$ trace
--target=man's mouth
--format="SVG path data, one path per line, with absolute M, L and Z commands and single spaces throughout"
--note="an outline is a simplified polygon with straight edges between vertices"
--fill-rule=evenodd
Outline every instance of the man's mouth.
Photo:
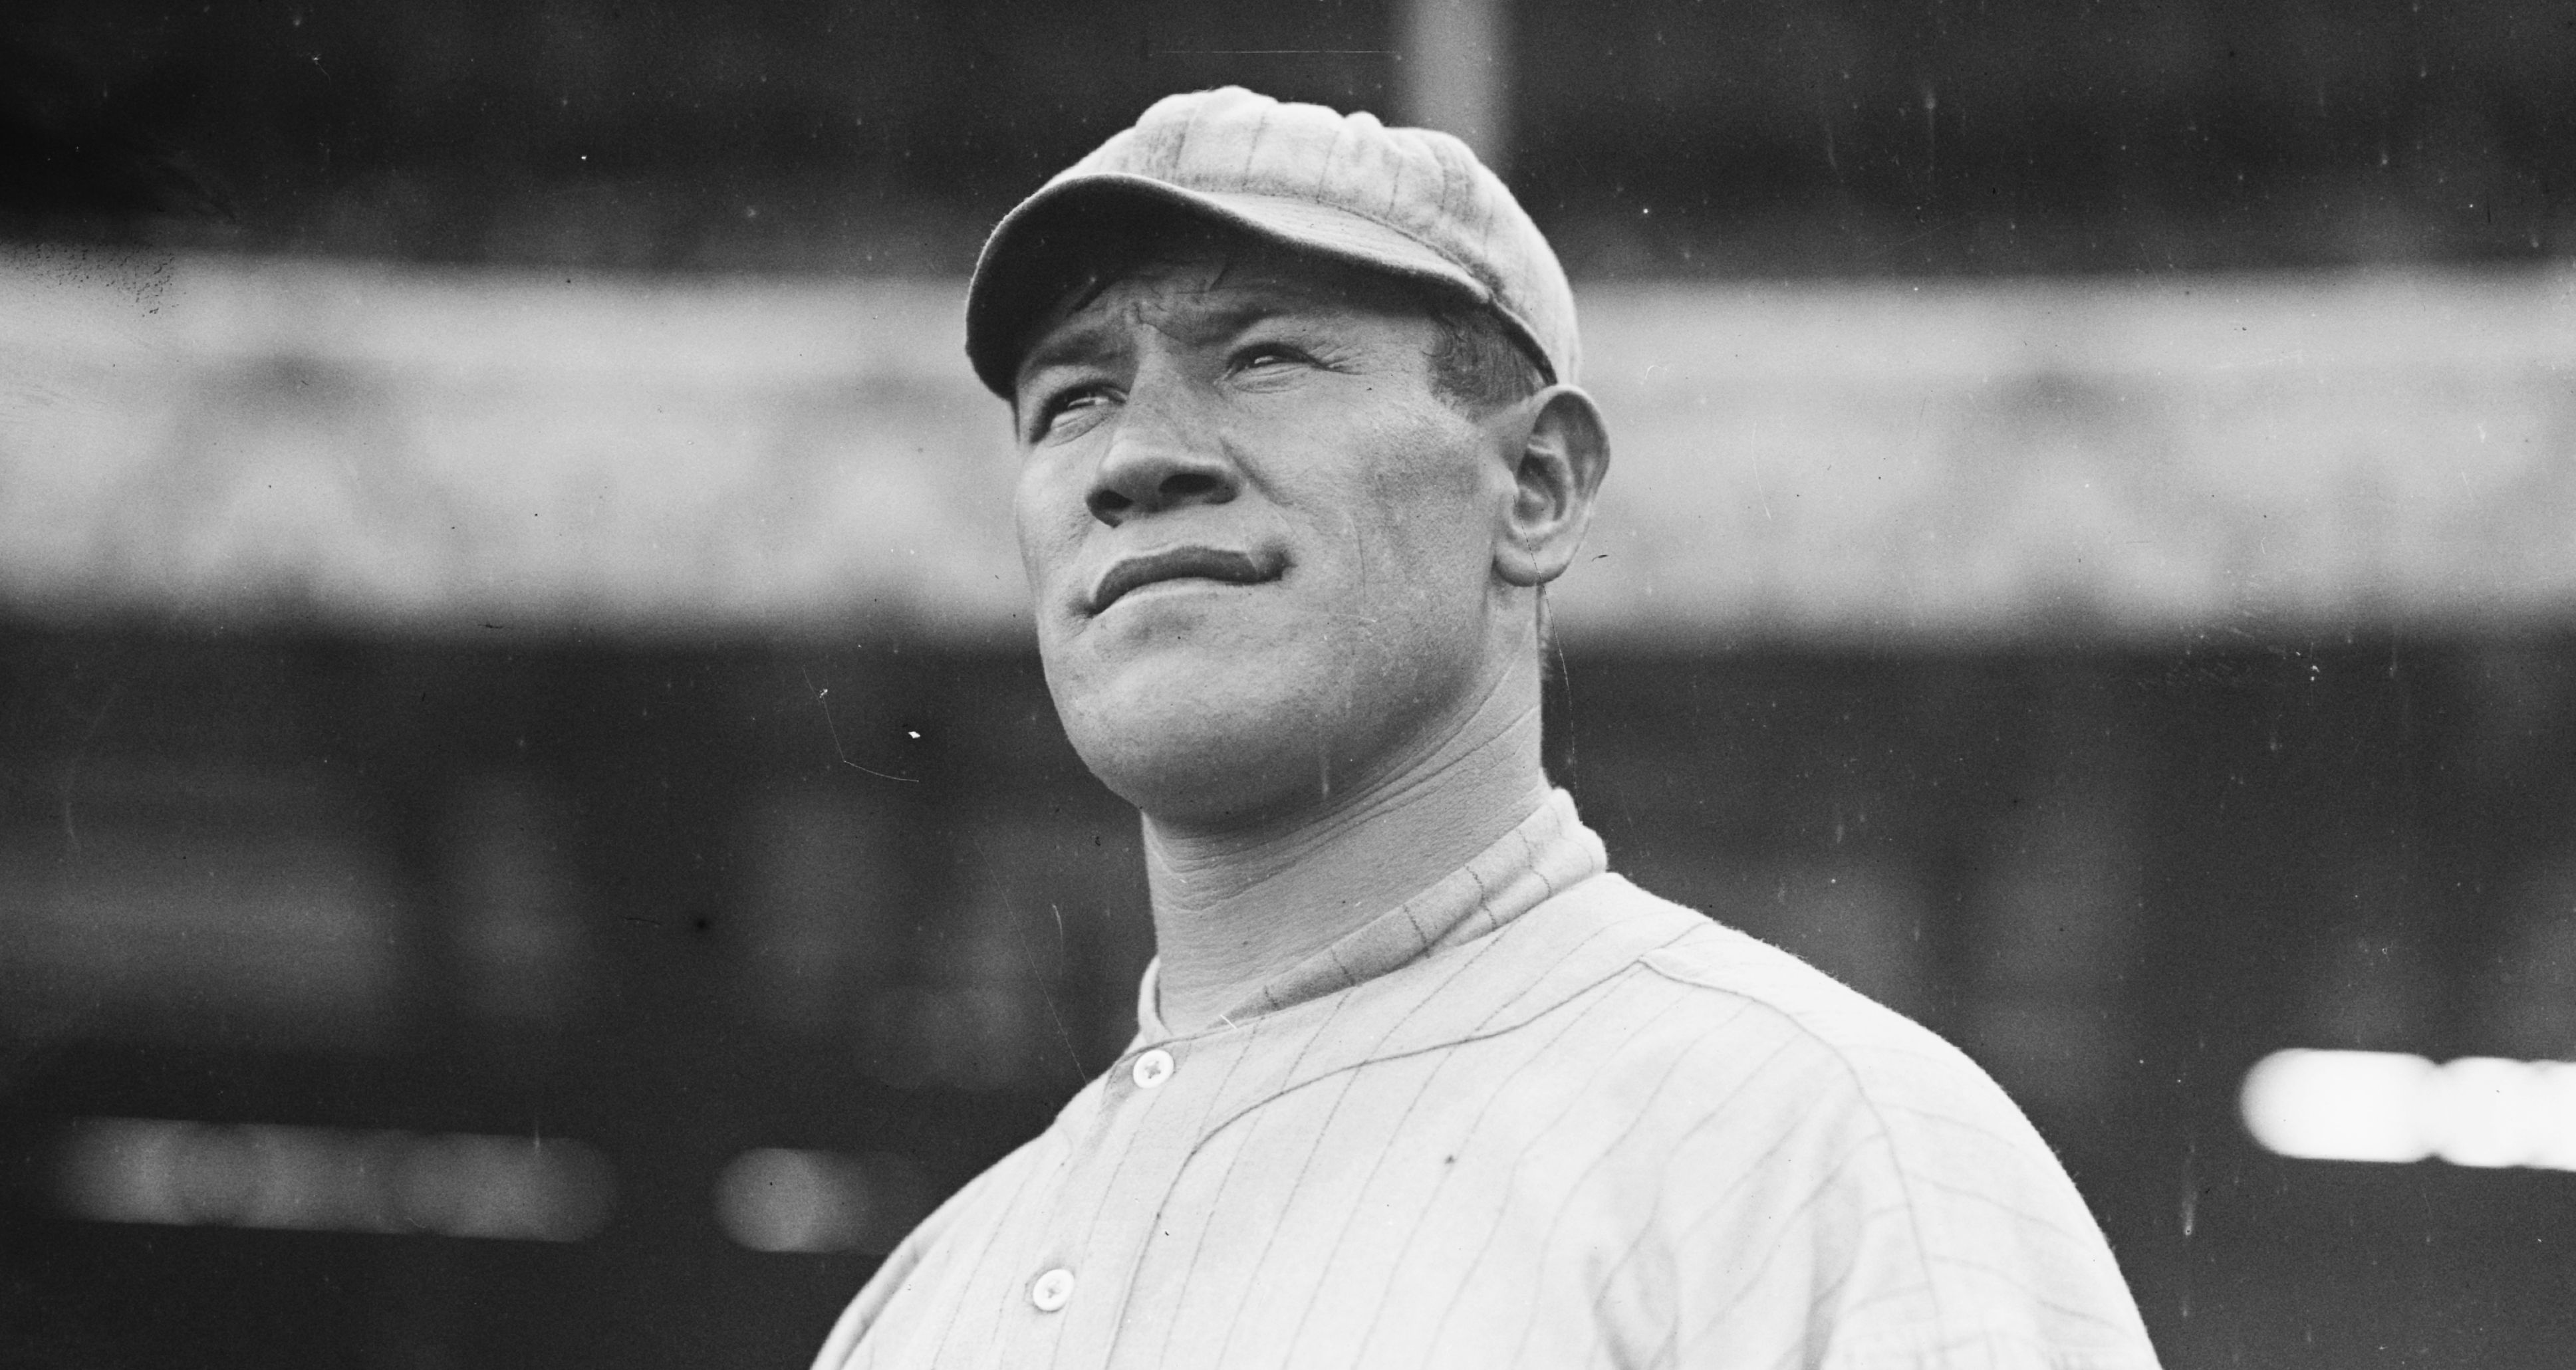
M 1183 546 L 1123 560 L 1110 567 L 1093 588 L 1087 607 L 1095 616 L 1132 591 L 1152 584 L 1179 579 L 1202 579 L 1237 585 L 1253 585 L 1277 579 L 1285 569 L 1284 559 L 1276 554 L 1258 554 L 1196 546 Z

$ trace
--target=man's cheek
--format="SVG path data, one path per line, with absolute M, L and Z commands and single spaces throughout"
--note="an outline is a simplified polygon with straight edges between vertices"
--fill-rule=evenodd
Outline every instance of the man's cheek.
M 1482 502 L 1487 482 L 1478 444 L 1444 413 L 1408 416 L 1379 425 L 1367 445 L 1374 457 L 1363 464 L 1364 495 L 1370 505 L 1414 525 L 1450 521 Z
M 1025 573 L 1032 594 L 1043 599 L 1055 590 L 1055 580 L 1069 568 L 1079 552 L 1087 512 L 1077 504 L 1069 512 L 1060 501 L 1047 498 L 1047 491 L 1031 489 L 1025 481 L 1015 500 L 1015 527 Z
M 1451 477 L 1409 478 L 1384 488 L 1375 505 L 1376 516 L 1362 539 L 1380 575 L 1397 579 L 1414 594 L 1429 592 L 1474 561 L 1478 563 L 1490 524 L 1472 490 Z

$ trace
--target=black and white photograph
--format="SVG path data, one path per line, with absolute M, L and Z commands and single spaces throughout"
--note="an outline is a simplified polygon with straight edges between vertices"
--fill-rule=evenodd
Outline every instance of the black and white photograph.
M 2576 1365 L 2576 0 L 956 0 L 19 0 L 0 15 L 0 1369 L 1565 1370 L 2568 1370 Z

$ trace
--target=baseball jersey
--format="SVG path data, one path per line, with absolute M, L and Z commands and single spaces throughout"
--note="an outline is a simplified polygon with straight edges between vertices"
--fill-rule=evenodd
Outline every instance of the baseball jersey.
M 2111 1254 L 2060 1165 L 2000 1089 L 1942 1040 L 1778 950 L 1609 875 L 1601 846 L 1562 793 L 1456 873 L 1282 974 L 1203 1032 L 1174 1035 L 1156 1018 L 1149 970 L 1132 1049 L 1066 1106 L 1047 1131 L 968 1184 L 900 1245 L 839 1320 L 816 1367 L 1578 1367 L 2152 1367 L 2154 1356 Z

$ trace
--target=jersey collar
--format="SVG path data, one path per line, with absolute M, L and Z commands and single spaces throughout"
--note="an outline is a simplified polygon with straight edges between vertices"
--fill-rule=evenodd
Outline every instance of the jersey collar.
M 1526 819 L 1456 871 L 1281 973 L 1220 1015 L 1220 1022 L 1237 1025 L 1374 980 L 1429 956 L 1488 936 L 1543 902 L 1608 869 L 1599 837 L 1580 821 L 1570 795 L 1557 788 Z M 1149 964 L 1140 982 L 1137 1009 L 1140 1044 L 1172 1038 L 1158 1011 L 1159 959 Z

